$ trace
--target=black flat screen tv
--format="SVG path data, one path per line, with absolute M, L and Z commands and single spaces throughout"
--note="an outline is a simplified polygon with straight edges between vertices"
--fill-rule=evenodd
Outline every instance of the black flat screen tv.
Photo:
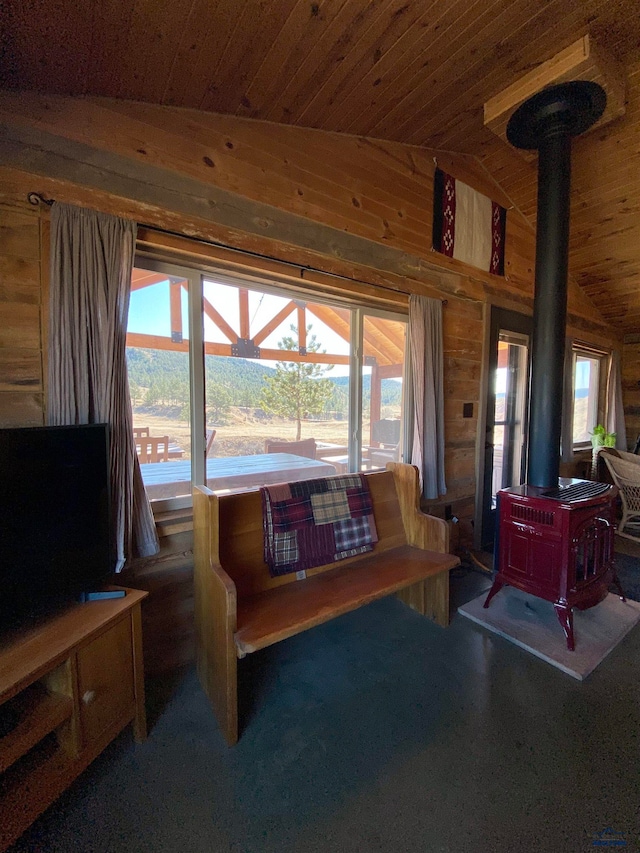
M 44 614 L 76 598 L 80 592 L 99 589 L 114 569 L 109 480 L 109 433 L 107 424 L 0 429 L 0 627 L 7 627 Z

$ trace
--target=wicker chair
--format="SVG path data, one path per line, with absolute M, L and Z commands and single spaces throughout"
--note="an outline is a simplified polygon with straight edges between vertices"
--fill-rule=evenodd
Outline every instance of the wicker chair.
M 617 531 L 620 535 L 640 542 L 640 456 L 625 451 L 615 450 L 602 453 L 602 455 L 612 477 L 614 484 L 618 487 L 622 506 L 622 515 Z

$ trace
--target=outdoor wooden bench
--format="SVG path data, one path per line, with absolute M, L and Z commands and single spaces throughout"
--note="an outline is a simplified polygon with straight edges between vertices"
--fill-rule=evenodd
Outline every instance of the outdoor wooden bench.
M 194 488 L 195 608 L 198 676 L 209 698 L 227 743 L 232 746 L 238 738 L 237 683 L 237 659 L 395 592 L 405 602 L 445 627 L 449 621 L 449 570 L 459 564 L 459 559 L 448 553 L 448 527 L 443 520 L 422 513 L 419 508 L 418 471 L 414 466 L 390 462 L 386 470 L 364 474 L 370 486 L 379 541 L 371 552 L 308 570 L 302 581 L 293 574 L 272 578 L 264 561 L 262 504 L 259 490 L 218 496 L 205 487 Z

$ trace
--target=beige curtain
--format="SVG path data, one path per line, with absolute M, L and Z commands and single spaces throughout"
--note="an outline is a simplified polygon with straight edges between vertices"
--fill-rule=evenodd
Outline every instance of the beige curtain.
M 116 562 L 115 571 L 121 571 L 127 557 L 152 555 L 160 549 L 152 513 L 145 493 L 135 449 L 126 365 L 126 333 L 131 275 L 137 228 L 134 222 L 55 202 L 52 208 L 48 393 L 48 422 L 52 425 L 96 423 L 108 423 L 110 434 L 110 467 Z
M 411 463 L 417 466 L 420 473 L 422 491 L 425 498 L 433 500 L 446 493 L 444 470 L 444 415 L 442 304 L 440 300 L 411 295 L 409 305 L 409 331 L 414 403 L 413 436 Z
M 627 451 L 626 428 L 625 424 L 619 351 L 614 351 L 609 361 L 609 371 L 607 385 L 607 419 L 606 426 L 607 432 L 616 432 L 616 448 Z

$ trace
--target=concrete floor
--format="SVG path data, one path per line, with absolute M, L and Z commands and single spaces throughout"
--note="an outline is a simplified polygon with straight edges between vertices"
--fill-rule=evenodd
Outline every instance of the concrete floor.
M 237 747 L 227 750 L 191 668 L 149 686 L 150 738 L 135 748 L 128 733 L 120 737 L 21 840 L 14 852 L 175 853 L 345 853 L 382 851 L 410 853 L 532 853 L 554 851 L 577 853 L 615 844 L 629 851 L 639 851 L 640 628 L 635 628 L 583 684 L 456 614 L 448 630 L 434 626 L 391 597 L 244 659 L 242 669 L 244 730 Z M 454 570 L 451 580 L 453 608 L 489 588 L 490 578 L 475 571 Z

